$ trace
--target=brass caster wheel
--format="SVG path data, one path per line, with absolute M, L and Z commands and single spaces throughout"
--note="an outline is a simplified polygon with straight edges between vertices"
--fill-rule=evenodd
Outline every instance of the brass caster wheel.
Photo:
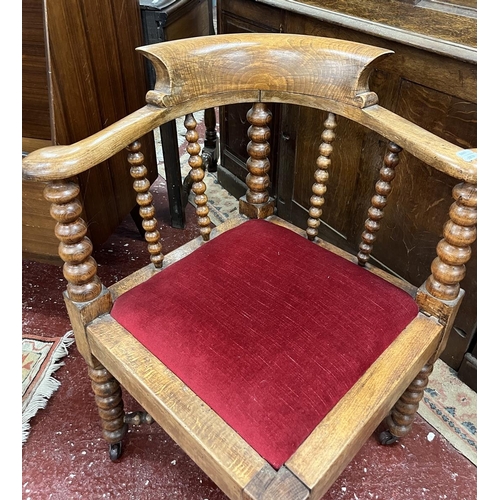
M 380 444 L 385 445 L 389 445 L 393 444 L 397 442 L 399 438 L 398 437 L 393 435 L 390 431 L 384 431 L 379 434 L 379 440 Z
M 122 443 L 120 440 L 120 442 L 112 444 L 109 445 L 109 454 L 111 461 L 115 462 L 116 461 L 121 457 L 123 446 L 122 448 Z

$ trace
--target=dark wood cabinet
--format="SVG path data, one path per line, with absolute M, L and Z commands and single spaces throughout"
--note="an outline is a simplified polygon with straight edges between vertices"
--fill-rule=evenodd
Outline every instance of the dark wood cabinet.
M 145 105 L 147 85 L 144 57 L 134 49 L 143 44 L 139 4 L 136 0 L 22 0 L 22 138 L 23 152 L 30 152 L 41 147 L 53 144 L 70 144 L 86 137 Z M 89 223 L 88 231 L 94 243 L 102 243 L 109 237 L 123 219 L 136 205 L 125 150 L 91 171 L 80 175 L 75 180 L 80 186 L 84 217 Z M 43 197 L 43 184 L 22 182 L 22 244 L 23 258 L 58 263 L 58 241 L 54 234 L 54 222 L 49 213 L 49 204 Z M 157 166 L 153 133 L 143 137 L 142 146 L 151 181 L 157 178 Z
M 448 2 L 387 0 L 383 1 L 352 0 L 348 1 L 218 0 L 218 32 L 225 33 L 246 31 L 299 33 L 346 39 L 392 49 L 394 53 L 376 65 L 369 85 L 378 94 L 380 104 L 464 148 L 477 147 L 477 66 L 475 1 Z M 415 284 L 422 283 L 428 275 L 436 245 L 442 235 L 442 223 L 446 219 L 454 180 L 443 174 L 432 173 L 420 162 L 405 154 L 396 170 L 405 170 L 410 183 L 400 185 L 397 175 L 373 254 L 374 258 L 381 256 L 392 272 Z M 382 138 L 344 120 L 339 120 L 336 146 L 333 156 L 333 172 L 329 181 L 323 213 L 322 237 L 356 253 L 368 207 L 362 203 L 345 203 L 355 193 L 360 201 L 374 187 L 386 144 Z M 313 177 L 324 113 L 295 106 L 273 106 L 271 191 L 277 202 L 278 215 L 305 227 Z M 247 127 L 244 123 L 246 108 L 239 106 L 226 106 L 221 112 L 221 164 L 219 168 L 219 182 L 237 197 L 245 193 Z M 467 275 L 462 283 L 466 296 L 442 359 L 457 371 L 471 347 L 475 346 L 477 286 L 476 253 L 467 266 Z M 412 259 L 406 257 L 415 250 L 417 241 L 429 250 Z M 430 193 L 443 201 L 436 205 L 427 200 L 425 193 Z M 346 232 L 348 221 L 356 221 L 357 233 Z M 283 175 L 295 170 L 297 163 L 302 168 L 293 175 Z M 417 263 L 410 267 L 406 266 L 409 261 Z
M 214 35 L 214 13 L 213 0 L 138 0 L 140 5 L 144 39 L 145 45 L 192 37 Z M 176 228 L 184 229 L 185 219 L 184 206 L 186 199 L 183 189 L 183 182 L 177 144 L 178 136 L 175 120 L 161 125 L 159 129 L 164 163 L 171 225 Z M 209 125 L 209 118 L 213 118 L 210 124 L 213 129 L 211 138 L 207 128 L 204 145 L 204 152 L 208 146 L 212 148 L 213 162 L 216 169 L 217 159 L 215 155 L 216 144 L 215 117 L 215 112 L 212 108 L 210 116 L 205 115 L 205 125 Z M 150 61 L 146 61 L 149 87 L 154 89 L 155 75 L 154 68 Z

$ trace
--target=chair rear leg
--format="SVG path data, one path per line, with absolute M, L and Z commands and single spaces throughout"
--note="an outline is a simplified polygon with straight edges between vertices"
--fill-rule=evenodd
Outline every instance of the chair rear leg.
M 428 384 L 428 378 L 433 369 L 433 362 L 425 365 L 391 410 L 390 414 L 385 420 L 386 430 L 379 435 L 379 441 L 385 445 L 393 444 L 410 432 L 413 423 L 424 391 Z
M 92 389 L 95 395 L 95 400 L 97 405 L 103 431 L 103 436 L 109 446 L 109 455 L 112 461 L 118 460 L 122 453 L 122 442 L 124 437 L 127 432 L 128 426 L 124 420 L 124 410 L 121 387 L 117 381 L 102 364 L 95 360 L 95 367 L 88 366 L 88 371 L 92 384 Z

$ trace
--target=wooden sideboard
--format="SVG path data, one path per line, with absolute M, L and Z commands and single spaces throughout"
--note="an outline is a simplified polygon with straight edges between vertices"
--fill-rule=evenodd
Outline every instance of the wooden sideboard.
M 476 2 L 471 0 L 443 2 L 411 0 L 258 0 L 217 0 L 218 33 L 251 32 L 290 32 L 346 39 L 391 49 L 395 53 L 379 62 L 372 75 L 370 86 L 378 94 L 381 105 L 465 148 L 477 147 L 477 97 Z M 383 256 L 391 271 L 416 285 L 423 283 L 427 276 L 450 204 L 454 180 L 445 175 L 430 171 L 420 162 L 405 155 L 396 170 L 405 170 L 405 178 L 412 182 L 401 186 L 397 174 L 373 255 Z M 338 145 L 333 154 L 334 169 L 328 187 L 323 213 L 322 237 L 356 253 L 368 207 L 361 203 L 346 204 L 352 193 L 360 193 L 359 199 L 373 189 L 386 145 L 381 137 L 341 120 L 336 131 Z M 305 227 L 313 176 L 323 122 L 323 113 L 295 106 L 272 106 L 273 120 L 271 135 L 271 193 L 276 198 L 278 215 Z M 247 128 L 245 124 L 246 106 L 227 106 L 221 110 L 221 163 L 218 173 L 220 183 L 239 198 L 245 192 Z M 476 335 L 477 260 L 475 256 L 467 265 L 467 276 L 462 283 L 466 296 L 442 359 L 459 371 L 467 355 L 469 366 Z M 408 261 L 406 256 L 415 250 L 417 241 L 429 250 Z M 431 204 L 422 193 L 431 192 L 443 201 L 437 205 Z M 299 164 L 302 168 L 293 175 L 284 176 Z M 354 232 L 347 231 L 347 226 L 359 228 Z M 409 261 L 417 263 L 408 268 Z
M 29 152 L 44 146 L 54 144 L 70 144 L 98 131 L 144 105 L 147 83 L 144 57 L 134 49 L 143 44 L 139 4 L 137 0 L 22 0 L 22 152 Z M 89 222 L 89 232 L 94 243 L 102 243 L 109 237 L 126 215 L 137 207 L 125 151 L 104 162 L 96 169 L 78 176 L 85 219 Z M 23 258 L 53 263 L 60 262 L 57 251 L 58 241 L 54 234 L 54 222 L 49 213 L 49 204 L 43 197 L 43 184 L 22 182 L 22 246 Z M 157 178 L 157 166 L 153 133 L 141 139 L 150 181 Z

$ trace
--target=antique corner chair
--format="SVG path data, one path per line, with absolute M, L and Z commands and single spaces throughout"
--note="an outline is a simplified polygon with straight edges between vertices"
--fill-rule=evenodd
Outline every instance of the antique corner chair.
M 476 151 L 457 147 L 379 105 L 377 95 L 368 88 L 372 64 L 392 51 L 337 39 L 286 34 L 232 34 L 180 40 L 138 48 L 154 65 L 157 77 L 155 88 L 147 93 L 145 106 L 96 134 L 74 144 L 40 149 L 23 159 L 23 179 L 47 182 L 45 197 L 50 201 L 67 285 L 64 294 L 78 349 L 87 364 L 111 460 L 119 459 L 128 424 L 156 421 L 231 499 L 320 499 L 373 432 L 379 432 L 380 442 L 389 444 L 408 434 L 434 363 L 442 352 L 464 293 L 460 286 L 476 235 Z M 443 220 L 443 231 L 427 281 L 416 287 L 375 264 L 371 255 L 399 163 L 408 155 L 458 180 L 450 196 L 449 221 Z M 78 187 L 71 178 L 126 148 L 151 260 L 145 267 L 111 286 L 101 284 L 82 214 Z M 337 123 L 352 121 L 373 131 L 387 147 L 367 203 L 367 216 L 358 247 L 350 253 L 317 236 L 330 172 L 336 172 L 329 155 L 334 151 Z M 185 120 L 200 236 L 164 257 L 139 139 L 165 122 L 183 116 Z M 301 229 L 275 215 L 275 201 L 269 194 L 269 119 L 266 103 L 288 103 L 323 110 L 324 122 L 318 124 L 318 153 L 306 228 Z M 236 103 L 249 103 L 247 194 L 239 200 L 239 215 L 212 229 L 194 111 Z M 137 412 L 124 412 L 121 386 L 143 407 Z

